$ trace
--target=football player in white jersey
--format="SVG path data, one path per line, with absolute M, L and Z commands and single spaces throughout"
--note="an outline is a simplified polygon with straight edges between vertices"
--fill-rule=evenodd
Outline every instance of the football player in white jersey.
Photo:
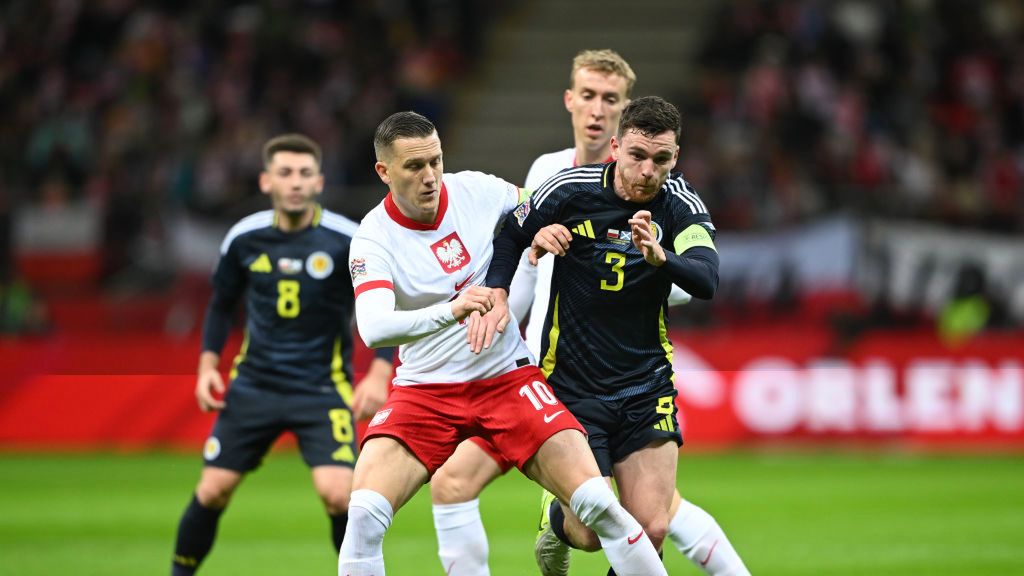
M 551 392 L 515 327 L 494 339 L 484 351 L 471 351 L 464 321 L 471 313 L 485 313 L 494 305 L 494 291 L 482 285 L 493 252 L 492 241 L 496 227 L 523 199 L 521 189 L 492 176 L 471 172 L 443 175 L 441 142 L 431 121 L 413 112 L 399 112 L 382 121 L 374 137 L 377 173 L 391 191 L 363 220 L 351 243 L 349 266 L 356 298 L 356 322 L 363 340 L 371 347 L 398 345 L 402 364 L 396 371 L 395 386 L 383 408 L 371 419 L 354 473 L 346 536 L 339 555 L 338 576 L 384 575 L 383 539 L 394 515 L 453 453 L 462 439 L 479 434 L 526 475 L 555 494 L 600 537 L 606 556 L 619 574 L 667 574 L 653 546 L 639 523 L 624 510 L 601 475 L 580 425 Z
M 636 77 L 628 63 L 613 50 L 583 50 L 574 57 L 569 85 L 564 94 L 564 104 L 571 117 L 575 146 L 540 156 L 531 164 L 524 186 L 531 191 L 562 169 L 609 161 L 611 156 L 611 138 L 617 128 L 622 110 L 628 102 Z M 462 443 L 452 458 L 436 473 L 431 482 L 433 509 L 439 556 L 444 567 L 459 566 L 454 575 L 488 574 L 488 543 L 479 512 L 479 495 L 486 486 L 510 468 L 488 443 L 477 437 Z M 718 523 L 706 511 L 681 497 L 677 491 L 673 497 L 668 537 L 697 568 L 710 575 L 746 574 L 747 570 Z M 554 258 L 541 258 L 536 266 L 530 265 L 525 252 L 509 294 L 509 306 L 516 318 L 529 318 L 525 331 L 527 345 L 535 358 L 539 358 L 545 316 L 547 312 Z M 538 538 L 538 561 L 551 575 L 568 573 L 569 548 L 548 531 Z M 688 303 L 692 296 L 674 284 L 668 300 L 670 306 Z

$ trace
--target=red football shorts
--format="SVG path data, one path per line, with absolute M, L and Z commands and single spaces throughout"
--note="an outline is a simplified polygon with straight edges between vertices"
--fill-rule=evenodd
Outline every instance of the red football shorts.
M 495 461 L 500 468 L 502 474 L 506 473 L 514 464 L 504 457 L 493 443 L 489 440 L 479 436 L 474 436 L 469 439 L 487 454 L 491 459 Z
M 407 447 L 432 475 L 451 455 L 462 440 L 475 435 L 490 441 L 499 456 L 521 469 L 547 439 L 559 431 L 570 429 L 586 432 L 564 405 L 555 397 L 537 366 L 525 366 L 495 378 L 464 383 L 394 386 L 384 407 L 370 421 L 363 443 L 376 436 L 393 437 Z

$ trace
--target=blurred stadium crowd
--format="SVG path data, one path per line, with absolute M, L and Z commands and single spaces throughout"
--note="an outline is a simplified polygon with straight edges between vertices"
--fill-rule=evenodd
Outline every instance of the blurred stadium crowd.
M 371 137 L 376 122 L 392 110 L 413 108 L 433 118 L 443 131 L 452 109 L 454 87 L 475 67 L 492 23 L 522 0 L 384 0 L 353 2 L 329 0 L 183 3 L 154 0 L 13 0 L 0 7 L 0 222 L 0 285 L 14 285 L 13 215 L 19 206 L 56 207 L 83 201 L 101 212 L 101 278 L 109 278 L 129 265 L 143 238 L 168 238 L 160 214 L 173 210 L 228 222 L 266 206 L 255 184 L 260 161 L 252 146 L 281 131 L 304 131 L 324 146 L 326 179 L 335 187 L 373 183 Z M 705 199 L 720 229 L 734 231 L 772 230 L 837 214 L 906 219 L 1014 235 L 1024 232 L 1024 6 L 1018 1 L 907 0 L 899 2 L 796 0 L 733 0 L 715 2 L 695 75 L 679 79 L 685 127 L 681 167 Z
M 1024 232 L 1024 4 L 1013 0 L 860 2 L 734 0 L 716 3 L 717 13 L 708 29 L 685 123 L 690 127 L 682 160 L 684 171 L 706 199 L 718 225 L 730 229 L 774 227 L 845 209 L 868 215 L 919 219 L 993 231 Z

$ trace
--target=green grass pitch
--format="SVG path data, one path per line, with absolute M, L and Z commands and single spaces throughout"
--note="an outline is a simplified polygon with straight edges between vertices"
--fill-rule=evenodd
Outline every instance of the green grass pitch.
M 719 519 L 754 575 L 941 575 L 1024 574 L 1024 460 L 1018 455 L 928 456 L 905 454 L 743 452 L 739 453 L 683 455 L 679 483 L 683 494 Z M 2 453 L 0 461 L 0 572 L 11 576 L 76 575 L 167 575 L 176 524 L 199 473 L 199 456 L 178 454 L 70 455 Z M 307 471 L 295 452 L 274 452 L 262 468 L 245 481 L 220 526 L 219 538 L 201 573 L 207 575 L 336 574 L 336 558 L 329 543 L 327 520 L 312 489 Z M 531 550 L 538 514 L 539 491 L 514 471 L 496 482 L 482 497 L 483 518 L 490 538 L 492 575 L 536 574 Z M 436 556 L 428 493 L 424 489 L 397 516 L 384 545 L 387 569 L 390 576 L 443 574 Z M 603 576 L 607 565 L 600 554 L 574 553 L 572 574 Z M 700 574 L 670 545 L 664 555 L 669 574 Z

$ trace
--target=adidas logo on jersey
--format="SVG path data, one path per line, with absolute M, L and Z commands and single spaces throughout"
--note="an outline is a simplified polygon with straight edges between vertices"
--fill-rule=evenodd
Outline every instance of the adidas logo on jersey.
M 249 267 L 249 271 L 260 273 L 271 273 L 273 269 L 269 258 L 266 253 L 262 253 Z
M 595 235 L 590 221 L 589 219 L 573 228 L 572 232 L 581 236 L 592 239 L 595 239 Z

